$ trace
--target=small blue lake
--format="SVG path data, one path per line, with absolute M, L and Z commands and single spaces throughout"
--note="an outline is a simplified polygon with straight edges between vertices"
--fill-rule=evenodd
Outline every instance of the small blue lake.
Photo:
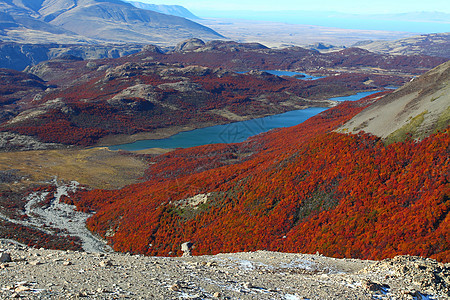
M 339 101 L 355 101 L 378 92 L 381 92 L 379 91 L 369 91 L 367 92 L 361 92 L 353 95 L 340 97 L 330 98 L 330 100 Z
M 314 76 L 304 73 L 288 71 L 269 70 L 264 70 L 265 72 L 278 76 L 288 76 L 293 77 L 297 76 L 298 79 L 305 80 L 314 80 L 322 78 L 325 78 L 322 76 L 323 77 Z
M 241 142 L 252 136 L 277 128 L 295 126 L 305 121 L 309 118 L 327 109 L 328 108 L 307 108 L 309 109 L 297 110 L 276 115 L 244 121 L 236 122 L 224 125 L 220 125 L 182 132 L 165 139 L 151 140 L 141 140 L 133 143 L 111 146 L 108 148 L 111 150 L 122 150 L 135 151 L 153 148 L 185 148 L 209 144 L 220 143 L 234 143 Z M 377 92 L 371 92 L 364 92 L 345 97 L 330 98 L 330 100 L 345 101 L 354 101 Z
M 272 70 L 261 70 L 264 72 L 270 73 L 270 74 L 278 76 L 286 76 L 293 77 L 297 76 L 298 79 L 305 80 L 314 80 L 322 78 L 325 78 L 323 77 L 313 76 L 305 73 L 288 71 Z M 239 74 L 244 74 L 248 72 L 246 72 L 236 72 Z

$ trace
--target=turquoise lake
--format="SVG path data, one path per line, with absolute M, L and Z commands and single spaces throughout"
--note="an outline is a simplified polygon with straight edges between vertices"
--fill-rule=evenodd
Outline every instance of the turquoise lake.
M 190 131 L 182 132 L 165 139 L 153 140 L 141 140 L 133 143 L 111 146 L 108 148 L 111 150 L 122 150 L 135 151 L 153 148 L 185 148 L 209 144 L 220 143 L 234 143 L 241 142 L 252 136 L 277 128 L 294 126 L 299 124 L 312 117 L 328 108 L 307 108 L 309 109 L 297 110 L 261 118 L 221 125 L 203 128 Z M 345 97 L 330 98 L 330 100 L 343 101 L 354 101 L 377 92 L 364 92 Z
M 298 77 L 298 79 L 305 80 L 314 80 L 322 78 L 325 78 L 322 76 L 313 76 L 305 73 L 289 71 L 271 70 L 261 70 L 268 73 L 269 73 L 273 75 L 280 76 L 288 76 L 292 77 L 298 75 L 302 76 L 300 77 Z M 239 74 L 244 74 L 248 72 L 235 72 Z

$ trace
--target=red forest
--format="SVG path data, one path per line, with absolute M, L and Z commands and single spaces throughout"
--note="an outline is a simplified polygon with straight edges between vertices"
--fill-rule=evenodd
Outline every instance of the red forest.
M 449 129 L 434 134 L 420 142 L 408 141 L 386 145 L 379 138 L 366 134 L 351 135 L 332 132 L 335 128 L 352 117 L 374 100 L 366 98 L 356 102 L 347 102 L 326 111 L 297 126 L 273 131 L 260 135 L 240 144 L 218 144 L 178 150 L 155 158 L 147 171 L 147 181 L 113 191 L 99 190 L 81 191 L 66 200 L 75 203 L 80 210 L 97 212 L 87 223 L 88 228 L 106 238 L 115 250 L 150 255 L 180 255 L 180 243 L 190 241 L 194 243 L 193 255 L 264 249 L 278 251 L 312 253 L 319 252 L 327 256 L 372 259 L 381 259 L 401 254 L 419 255 L 445 262 L 450 262 L 450 214 L 449 158 L 450 140 Z M 207 194 L 207 201 L 194 207 L 184 204 L 188 198 L 199 194 Z

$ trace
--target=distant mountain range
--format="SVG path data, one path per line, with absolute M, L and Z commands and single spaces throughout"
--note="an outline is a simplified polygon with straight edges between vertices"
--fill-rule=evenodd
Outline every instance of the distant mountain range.
M 129 3 L 118 0 L 0 0 L 0 40 L 31 43 L 46 43 L 50 42 L 63 43 L 96 43 L 101 42 L 118 43 L 137 43 L 146 44 L 150 43 L 162 45 L 173 45 L 186 38 L 199 37 L 207 40 L 223 38 L 220 34 L 209 28 L 181 17 L 164 14 L 146 9 L 137 8 Z
M 162 5 L 150 4 L 137 1 L 131 1 L 125 0 L 130 3 L 134 6 L 138 8 L 149 10 L 169 15 L 172 15 L 195 20 L 200 18 L 195 15 L 189 11 L 189 10 L 182 6 L 178 5 Z

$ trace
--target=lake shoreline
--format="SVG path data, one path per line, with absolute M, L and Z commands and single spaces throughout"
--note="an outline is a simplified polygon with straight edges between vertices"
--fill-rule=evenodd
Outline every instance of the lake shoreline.
M 297 112 L 302 114 L 308 110 L 321 108 L 325 110 L 346 100 L 352 101 L 360 99 L 370 94 L 375 93 L 379 91 L 364 91 L 348 96 L 334 97 L 326 100 L 330 102 L 328 107 L 305 107 L 304 109 L 292 110 L 283 113 L 273 114 L 269 114 L 257 116 L 243 116 L 244 121 L 233 121 L 220 123 L 212 122 L 208 122 L 196 124 L 191 124 L 183 126 L 178 126 L 156 129 L 155 131 L 151 132 L 140 133 L 132 135 L 119 135 L 104 137 L 96 147 L 104 147 L 111 151 L 127 151 L 144 154 L 159 154 L 166 153 L 177 148 L 184 148 L 198 146 L 200 145 L 177 146 L 169 147 L 170 146 L 160 147 L 142 147 L 138 149 L 126 149 L 130 144 L 148 142 L 150 143 L 163 140 L 170 139 L 179 134 L 188 133 L 197 130 L 212 128 L 218 126 L 234 126 L 234 124 L 244 122 L 258 122 L 259 119 L 263 124 L 265 118 L 275 118 L 282 115 Z M 265 132 L 275 128 L 293 126 L 299 124 L 299 122 L 295 124 L 289 124 L 286 126 L 278 126 L 261 131 L 257 131 L 253 134 L 249 135 L 244 139 L 233 141 L 218 141 L 205 143 L 203 144 L 224 143 L 240 142 L 251 136 Z M 125 149 L 120 149 L 119 146 L 124 146 Z M 305 119 L 300 122 L 306 121 Z M 307 118 L 314 116 L 312 115 Z

